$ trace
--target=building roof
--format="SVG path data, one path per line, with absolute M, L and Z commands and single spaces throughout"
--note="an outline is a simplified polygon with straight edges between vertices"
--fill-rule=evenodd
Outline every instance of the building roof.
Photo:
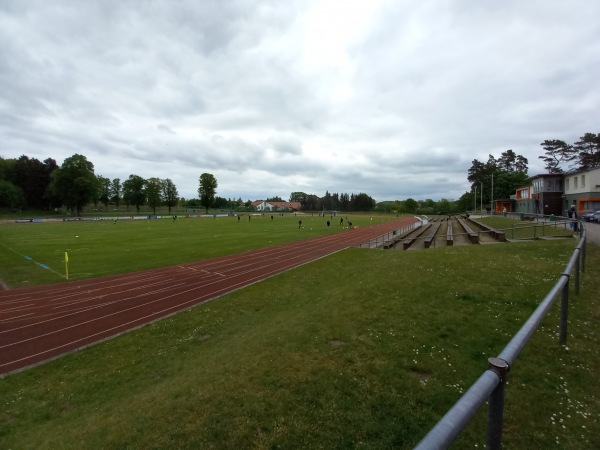
M 266 203 L 275 207 L 283 209 L 289 208 L 290 209 L 296 209 L 296 210 L 300 209 L 300 202 L 289 202 L 269 201 L 258 200 L 253 202 L 252 203 L 253 206 L 257 206 L 263 203 Z

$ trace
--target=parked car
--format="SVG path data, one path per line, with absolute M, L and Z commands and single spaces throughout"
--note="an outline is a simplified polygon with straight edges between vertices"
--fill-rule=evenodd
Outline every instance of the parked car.
M 592 216 L 591 221 L 594 222 L 600 223 L 600 211 L 596 211 Z
M 587 222 L 594 221 L 598 221 L 598 217 L 600 214 L 600 210 L 594 212 L 592 211 L 582 215 L 581 218 Z

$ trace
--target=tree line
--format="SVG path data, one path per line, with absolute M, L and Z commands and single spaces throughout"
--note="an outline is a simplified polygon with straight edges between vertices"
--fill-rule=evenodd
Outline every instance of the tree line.
M 555 139 L 542 141 L 541 145 L 545 152 L 545 155 L 538 157 L 546 163 L 545 168 L 549 173 L 563 173 L 565 164 L 569 164 L 569 169 L 580 170 L 586 170 L 600 167 L 600 133 L 596 134 L 592 133 L 586 133 L 573 144 L 568 144 L 562 140 Z
M 292 192 L 290 196 L 290 202 L 299 202 L 302 210 L 311 211 L 333 210 L 340 211 L 370 211 L 376 206 L 376 201 L 368 195 L 364 193 L 354 194 L 341 193 L 341 194 L 336 193 L 330 194 L 327 190 L 323 197 L 319 197 L 313 194 L 309 194 L 302 192 Z
M 214 208 L 235 210 L 241 207 L 251 208 L 251 201 L 228 199 L 216 196 L 217 181 L 213 175 L 205 173 L 199 177 L 198 199 L 187 200 L 179 198 L 176 186 L 169 178 L 163 179 L 154 177 L 147 179 L 133 174 L 123 181 L 118 178 L 111 179 L 95 174 L 93 164 L 82 155 L 76 154 L 64 160 L 60 168 L 54 159 L 49 158 L 42 161 L 24 155 L 17 159 L 5 159 L 0 156 L 0 207 L 13 209 L 17 208 L 52 209 L 64 206 L 79 216 L 86 205 L 92 203 L 97 206 L 100 202 L 106 208 L 112 203 L 117 209 L 120 204 L 134 207 L 139 212 L 142 205 L 147 205 L 155 211 L 158 206 L 167 206 L 170 212 L 173 206 Z M 414 213 L 420 210 L 468 210 L 477 202 L 489 205 L 492 199 L 508 198 L 520 187 L 524 185 L 528 177 L 528 159 L 511 150 L 507 150 L 498 157 L 491 155 L 485 163 L 474 158 L 466 176 L 472 187 L 456 201 L 443 199 L 434 206 L 432 201 L 417 202 L 413 199 L 377 204 L 368 194 L 326 193 L 323 197 L 303 192 L 292 192 L 289 201 L 299 202 L 303 210 L 312 211 L 329 210 L 352 211 L 369 211 L 378 208 Z M 586 133 L 571 145 L 560 139 L 545 140 L 540 144 L 545 154 L 538 157 L 545 162 L 545 169 L 552 174 L 562 173 L 566 170 L 586 170 L 600 167 L 600 134 Z M 272 197 L 266 201 L 284 201 L 279 197 Z
M 52 209 L 64 207 L 79 216 L 87 205 L 92 204 L 96 207 L 102 204 L 106 210 L 112 204 L 118 209 L 120 205 L 135 208 L 139 214 L 141 206 L 146 205 L 156 213 L 156 207 L 166 206 L 171 214 L 171 209 L 177 205 L 188 208 L 203 208 L 208 212 L 209 208 L 236 210 L 242 207 L 251 208 L 251 200 L 243 202 L 241 198 L 234 200 L 215 196 L 218 183 L 213 174 L 204 173 L 199 176 L 198 198 L 186 200 L 179 197 L 176 186 L 170 178 L 162 179 L 155 177 L 146 179 L 138 175 L 132 174 L 125 181 L 118 178 L 111 179 L 95 173 L 93 164 L 84 155 L 76 154 L 65 159 L 60 168 L 54 159 L 47 159 L 42 162 L 24 155 L 17 159 L 5 159 L 0 157 L 0 207 L 15 209 L 17 208 Z M 375 201 L 366 194 L 326 194 L 323 198 L 295 191 L 290 197 L 290 201 L 298 201 L 304 210 L 342 210 L 365 211 L 371 210 L 375 205 Z M 284 201 L 279 197 L 271 197 L 266 201 Z
M 0 158 L 0 207 L 46 209 L 50 210 L 64 206 L 78 216 L 86 205 L 92 203 L 96 206 L 100 203 L 106 208 L 111 204 L 133 206 L 139 211 L 141 206 L 146 204 L 155 211 L 158 206 L 168 206 L 169 212 L 179 201 L 176 185 L 168 178 L 162 179 L 154 177 L 147 179 L 133 174 L 126 180 L 122 181 L 118 178 L 111 179 L 95 174 L 92 163 L 83 155 L 76 154 L 66 159 L 60 167 L 53 158 L 42 162 L 24 155 L 17 159 L 8 159 Z

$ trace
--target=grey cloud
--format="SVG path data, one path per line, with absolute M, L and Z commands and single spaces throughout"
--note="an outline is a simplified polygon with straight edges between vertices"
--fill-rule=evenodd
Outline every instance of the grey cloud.
M 167 126 L 163 124 L 159 124 L 158 126 L 157 124 L 157 129 L 162 132 L 170 134 L 176 134 L 172 129 Z
M 0 154 L 5 157 L 29 156 L 62 160 L 74 153 L 83 153 L 103 176 L 126 178 L 130 173 L 172 178 L 185 198 L 197 195 L 198 174 L 209 170 L 218 178 L 220 195 L 246 198 L 245 193 L 288 196 L 295 189 L 320 195 L 326 192 L 365 192 L 377 199 L 458 197 L 468 188 L 467 171 L 473 159 L 484 160 L 509 148 L 529 158 L 530 174 L 542 171 L 540 141 L 556 138 L 571 142 L 597 127 L 597 106 L 600 101 L 597 76 L 600 70 L 600 3 L 578 0 L 567 3 L 542 1 L 490 3 L 383 2 L 368 22 L 360 22 L 349 32 L 353 37 L 336 51 L 337 24 L 344 23 L 345 9 L 326 21 L 328 34 L 319 40 L 309 22 L 317 2 L 242 1 L 204 2 L 155 0 L 141 3 L 134 0 L 93 2 L 41 1 L 0 2 Z M 317 49 L 306 46 L 312 37 L 320 44 Z

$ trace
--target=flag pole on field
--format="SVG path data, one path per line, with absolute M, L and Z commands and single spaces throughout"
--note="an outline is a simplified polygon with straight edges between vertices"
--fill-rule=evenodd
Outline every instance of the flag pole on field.
M 64 260 L 65 258 L 65 265 L 66 277 L 67 281 L 69 279 L 68 270 L 68 265 L 69 257 L 68 259 L 68 254 L 65 250 Z

